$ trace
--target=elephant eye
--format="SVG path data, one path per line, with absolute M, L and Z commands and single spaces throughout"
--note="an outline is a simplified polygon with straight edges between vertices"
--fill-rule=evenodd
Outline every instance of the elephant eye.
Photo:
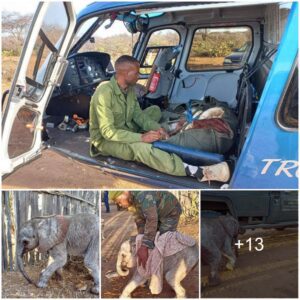
M 35 235 L 33 235 L 34 240 L 35 239 Z

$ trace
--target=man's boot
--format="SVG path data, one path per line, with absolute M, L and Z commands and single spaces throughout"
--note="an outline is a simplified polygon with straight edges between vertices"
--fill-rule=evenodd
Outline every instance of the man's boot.
M 229 180 L 230 176 L 230 170 L 228 165 L 226 162 L 222 162 L 217 164 L 209 166 L 201 167 L 203 176 L 197 177 L 198 180 L 202 182 L 205 181 L 213 181 L 226 182 Z

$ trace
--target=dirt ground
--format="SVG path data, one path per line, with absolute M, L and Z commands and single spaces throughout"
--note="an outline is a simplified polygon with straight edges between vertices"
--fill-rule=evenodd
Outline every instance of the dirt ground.
M 216 287 L 204 287 L 201 294 L 203 298 L 292 298 L 298 298 L 298 229 L 290 228 L 282 231 L 272 230 L 257 230 L 247 232 L 238 238 L 244 242 L 251 236 L 252 238 L 263 237 L 265 247 L 263 251 L 259 252 L 254 251 L 250 252 L 245 248 L 240 249 L 236 267 L 234 271 L 224 271 L 220 273 L 222 284 Z M 201 277 L 202 285 L 207 283 L 207 278 L 209 270 L 207 266 L 202 266 L 201 271 Z
M 108 279 L 105 275 L 111 271 L 116 271 L 116 262 L 117 256 L 121 243 L 132 235 L 136 235 L 136 229 L 133 217 L 131 213 L 125 210 L 117 211 L 116 206 L 112 205 L 110 213 L 105 213 L 102 206 L 102 211 L 101 218 L 104 219 L 104 233 L 105 239 L 102 240 L 101 247 L 101 263 L 102 267 L 101 272 L 101 298 L 117 298 L 120 296 L 123 289 L 128 282 L 132 275 L 131 271 L 128 277 L 120 277 Z M 199 270 L 198 264 L 182 282 L 182 284 L 186 290 L 188 298 L 199 298 Z M 162 293 L 158 295 L 152 295 L 148 287 L 138 287 L 132 294 L 132 298 L 175 298 L 175 293 L 165 280 Z M 180 224 L 178 230 L 193 237 L 199 242 L 199 229 L 198 222 L 194 221 L 189 224 Z
M 41 157 L 20 168 L 2 180 L 2 189 L 59 189 L 74 189 L 78 188 L 83 189 L 112 188 L 116 188 L 120 189 L 124 188 L 131 189 L 129 188 L 144 189 L 149 186 L 126 180 L 103 171 L 99 168 L 92 166 L 64 156 L 54 151 L 48 149 L 43 151 Z
M 84 266 L 82 261 L 80 258 L 74 262 L 69 262 L 63 269 L 63 281 L 51 278 L 46 288 L 37 288 L 33 285 L 28 283 L 20 272 L 2 272 L 2 298 L 99 298 L 98 296 L 90 293 L 89 290 L 93 285 L 93 281 L 87 270 Z M 42 269 L 46 266 L 46 262 L 40 262 L 36 265 L 31 267 L 24 267 L 30 278 L 31 278 L 36 282 Z M 85 289 L 84 291 L 80 291 L 80 289 Z

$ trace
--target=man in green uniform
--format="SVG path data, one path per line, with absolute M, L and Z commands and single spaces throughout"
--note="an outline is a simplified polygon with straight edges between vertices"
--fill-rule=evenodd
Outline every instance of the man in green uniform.
M 167 191 L 111 191 L 109 194 L 109 199 L 114 201 L 123 208 L 130 208 L 134 210 L 136 226 L 139 234 L 144 234 L 142 241 L 142 246 L 138 249 L 137 254 L 139 262 L 145 267 L 148 257 L 148 249 L 154 249 L 154 242 L 157 231 L 158 231 L 162 234 L 168 231 L 176 231 L 182 209 L 178 199 L 171 193 Z
M 211 166 L 192 166 L 184 163 L 180 157 L 175 154 L 171 154 L 151 146 L 156 140 L 165 140 L 168 136 L 165 130 L 159 125 L 160 112 L 158 107 L 154 107 L 150 108 L 146 111 L 142 111 L 137 100 L 134 87 L 139 77 L 139 62 L 131 56 L 124 55 L 117 59 L 115 65 L 116 73 L 109 82 L 103 84 L 98 86 L 92 98 L 90 106 L 90 123 L 91 155 L 96 156 L 100 154 L 106 156 L 111 156 L 130 161 L 137 161 L 157 170 L 169 174 L 179 176 L 194 176 L 200 181 L 207 181 L 214 180 L 224 182 L 228 181 L 230 174 L 229 168 L 226 162 Z

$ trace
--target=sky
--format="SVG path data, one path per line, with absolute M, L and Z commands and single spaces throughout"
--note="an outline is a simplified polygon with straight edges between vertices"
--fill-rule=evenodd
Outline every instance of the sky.
M 39 2 L 40 1 L 34 0 L 11 0 L 7 1 L 1 1 L 0 6 L 2 11 L 4 10 L 17 12 L 21 14 L 25 14 L 34 13 Z M 104 37 L 118 34 L 123 33 L 128 33 L 123 24 L 119 24 L 122 22 L 115 22 L 111 28 L 110 26 L 109 30 L 104 29 L 104 25 L 97 31 L 96 36 L 100 36 Z M 72 2 L 75 9 L 77 15 L 84 7 L 93 2 L 98 0 L 73 0 Z M 84 31 L 86 30 L 86 26 L 83 26 L 82 30 Z M 285 4 L 289 6 L 292 3 Z M 246 0 L 239 0 L 244 1 Z
M 18 12 L 22 14 L 34 13 L 35 10 L 39 1 L 33 0 L 28 0 L 24 1 L 20 0 L 12 0 L 8 1 L 1 1 L 1 4 L 2 10 L 13 11 Z M 76 0 L 72 2 L 75 8 L 76 13 L 78 13 L 81 9 L 87 5 L 92 2 L 96 2 L 93 0 Z
M 22 14 L 33 13 L 39 1 L 33 0 L 11 0 L 7 1 L 1 1 L 1 4 L 2 10 L 15 11 L 16 11 Z M 77 13 L 84 7 L 90 3 L 97 1 L 98 0 L 73 0 L 72 2 L 75 8 L 76 13 Z M 244 1 L 248 1 L 246 0 L 241 0 Z
M 1 4 L 1 11 L 10 11 L 17 12 L 21 14 L 27 14 L 34 13 L 38 5 L 39 1 L 35 0 L 11 0 L 9 1 L 1 1 L 0 6 Z M 105 37 L 124 33 L 128 33 L 123 24 L 118 23 L 120 22 L 115 22 L 112 27 L 107 30 L 103 26 L 97 31 L 96 36 Z M 77 14 L 86 6 L 91 3 L 97 0 L 74 0 L 72 1 L 76 14 Z M 84 32 L 86 29 L 86 25 L 82 29 Z M 105 24 L 109 23 L 108 19 Z

